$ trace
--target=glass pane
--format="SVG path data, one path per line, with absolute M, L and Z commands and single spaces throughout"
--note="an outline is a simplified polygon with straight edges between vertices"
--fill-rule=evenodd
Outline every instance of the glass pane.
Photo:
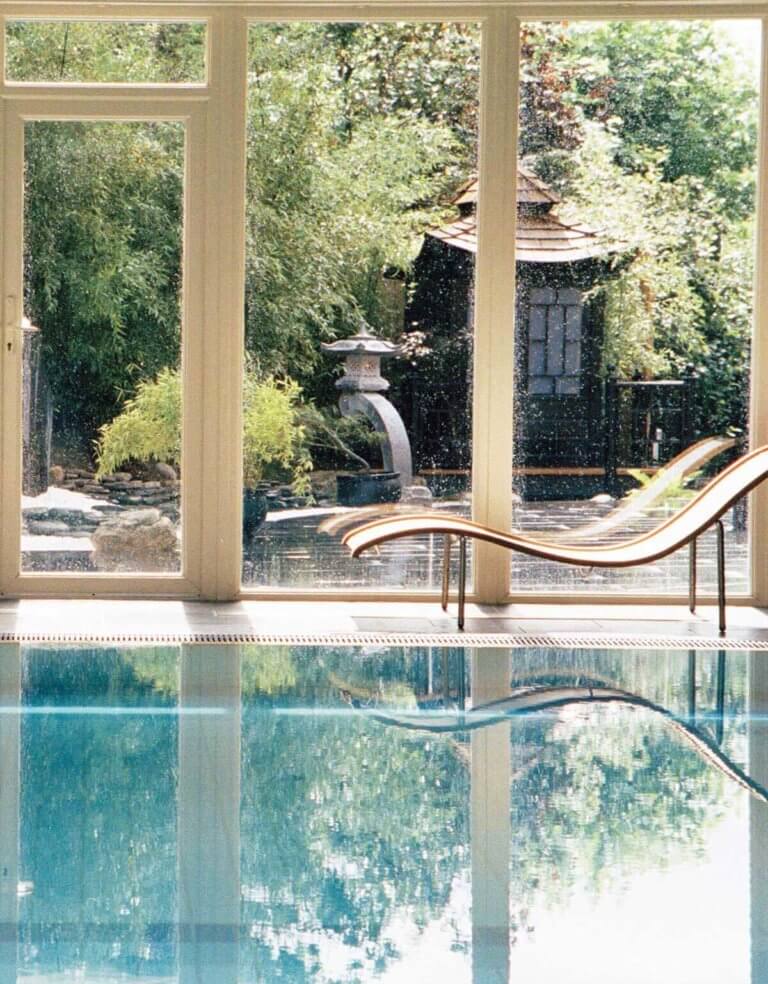
M 6 77 L 8 81 L 25 82 L 144 83 L 189 83 L 205 81 L 206 26 L 201 23 L 189 23 L 11 20 L 6 23 Z
M 20 854 L 18 967 L 21 980 L 102 982 L 175 981 L 177 954 L 176 838 L 178 650 L 150 648 L 127 651 L 49 647 L 22 651 Z
M 176 123 L 29 122 L 25 129 L 25 317 L 23 332 L 23 420 L 22 571 L 174 572 L 180 570 L 180 506 L 181 386 L 180 382 L 182 230 L 183 226 L 184 126 Z
M 351 561 L 339 537 L 356 523 L 392 512 L 437 509 L 469 514 L 471 487 L 471 381 L 474 279 L 479 28 L 474 24 L 292 24 L 255 25 L 250 31 L 247 190 L 246 351 L 243 584 L 294 587 L 435 589 L 439 583 L 438 538 L 420 538 L 384 547 L 379 555 Z
M 753 278 L 760 24 L 748 21 L 528 23 L 522 27 L 521 131 L 518 177 L 516 388 L 513 526 L 520 530 L 584 545 L 615 542 L 647 531 L 671 515 L 747 446 Z M 621 570 L 576 568 L 513 555 L 512 591 L 686 593 L 688 558 L 681 552 L 644 567 Z M 750 590 L 746 514 L 743 504 L 726 514 L 728 587 L 733 594 Z M 699 541 L 699 588 L 707 593 L 716 589 L 714 536 Z

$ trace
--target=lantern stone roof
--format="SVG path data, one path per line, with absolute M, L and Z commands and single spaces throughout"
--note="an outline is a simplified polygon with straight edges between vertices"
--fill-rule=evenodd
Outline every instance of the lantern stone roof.
M 342 356 L 357 354 L 366 354 L 384 357 L 397 355 L 401 352 L 401 347 L 389 341 L 375 337 L 365 329 L 361 329 L 356 335 L 329 343 L 321 343 L 321 347 L 324 351 Z
M 596 231 L 579 223 L 563 221 L 552 209 L 562 200 L 546 184 L 522 167 L 518 165 L 517 184 L 517 201 L 516 258 L 519 262 L 540 263 L 571 263 L 604 255 L 612 251 L 601 239 Z M 427 231 L 428 235 L 449 245 L 473 253 L 477 252 L 477 229 L 476 206 L 478 195 L 478 179 L 474 178 L 461 187 L 451 202 L 459 208 L 460 215 L 455 221 Z

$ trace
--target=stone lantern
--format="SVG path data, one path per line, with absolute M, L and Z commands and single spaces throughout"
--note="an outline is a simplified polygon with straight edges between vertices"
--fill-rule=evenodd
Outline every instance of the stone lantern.
M 385 470 L 398 473 L 401 491 L 412 484 L 412 461 L 410 444 L 402 418 L 391 402 L 383 395 L 389 388 L 389 383 L 381 376 L 381 359 L 399 355 L 402 349 L 388 341 L 377 338 L 364 329 L 353 336 L 331 343 L 322 343 L 324 352 L 344 357 L 344 373 L 334 384 L 340 392 L 339 405 L 342 416 L 349 417 L 355 414 L 364 414 L 383 438 L 382 453 Z

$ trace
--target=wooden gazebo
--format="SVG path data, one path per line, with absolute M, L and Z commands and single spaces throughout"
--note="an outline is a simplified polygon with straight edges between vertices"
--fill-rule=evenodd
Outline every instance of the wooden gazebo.
M 516 347 L 518 389 L 516 393 L 516 469 L 531 493 L 539 476 L 547 476 L 548 495 L 589 495 L 601 487 L 605 447 L 601 372 L 602 328 L 599 305 L 586 299 L 590 289 L 610 275 L 607 262 L 615 250 L 594 230 L 580 223 L 566 221 L 558 215 L 559 196 L 521 165 L 517 174 L 517 219 L 516 242 L 517 276 Z M 420 332 L 429 354 L 419 359 L 401 388 L 400 400 L 411 437 L 417 471 L 434 476 L 462 475 L 469 467 L 474 258 L 477 249 L 477 179 L 467 182 L 452 199 L 459 215 L 448 224 L 428 230 L 415 267 L 412 299 L 406 311 L 405 333 Z

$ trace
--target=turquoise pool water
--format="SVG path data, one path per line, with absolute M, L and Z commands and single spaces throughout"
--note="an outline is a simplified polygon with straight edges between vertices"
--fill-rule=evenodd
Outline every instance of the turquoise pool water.
M 768 810 L 761 786 L 768 783 L 768 653 L 561 650 L 240 646 L 97 648 L 7 645 L 0 650 L 2 921 L 0 982 L 112 984 L 215 981 L 225 984 L 340 984 L 346 982 L 473 984 L 514 981 L 625 984 L 734 984 L 768 982 Z

